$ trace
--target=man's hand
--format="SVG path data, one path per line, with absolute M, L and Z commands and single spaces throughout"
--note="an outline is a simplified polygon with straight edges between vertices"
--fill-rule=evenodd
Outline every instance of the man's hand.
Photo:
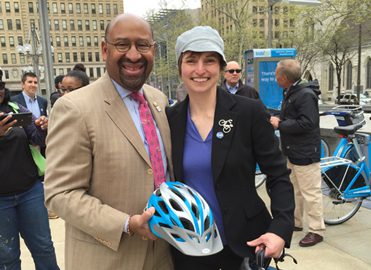
M 40 116 L 39 118 L 35 120 L 35 125 L 37 126 L 41 126 L 39 127 L 43 130 L 46 130 L 48 127 L 48 118 L 44 116 Z
M 247 242 L 247 245 L 252 247 L 256 247 L 255 252 L 256 253 L 261 249 L 261 245 L 266 247 L 265 252 L 265 257 L 279 258 L 282 254 L 285 242 L 281 237 L 273 233 L 265 233 L 258 238 L 254 240 Z
M 10 115 L 8 115 L 8 116 L 1 120 L 0 123 L 0 137 L 5 135 L 9 130 L 17 121 L 18 120 L 14 120 L 7 124 L 6 123 L 10 120 L 12 116 Z M 0 112 L 0 116 L 4 114 L 3 112 Z
M 280 118 L 275 116 L 271 116 L 270 121 L 270 122 L 275 129 L 278 129 L 280 121 Z
M 150 207 L 150 208 L 143 212 L 143 214 L 139 215 L 135 215 L 131 216 L 129 226 L 129 231 L 135 234 L 142 236 L 143 239 L 148 239 L 155 240 L 158 238 L 150 231 L 149 227 L 148 222 L 155 212 L 155 208 L 154 207 Z

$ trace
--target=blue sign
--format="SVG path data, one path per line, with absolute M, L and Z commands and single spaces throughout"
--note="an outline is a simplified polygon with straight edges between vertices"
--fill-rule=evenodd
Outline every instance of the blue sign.
M 253 56 L 254 58 L 269 57 L 283 57 L 288 58 L 297 56 L 296 55 L 296 49 L 294 48 L 282 48 L 280 49 L 253 49 Z
M 280 110 L 282 101 L 283 94 L 283 90 L 278 86 L 275 75 L 275 70 L 277 65 L 277 61 L 263 61 L 259 63 L 259 71 L 260 69 L 259 78 L 259 94 L 261 99 L 267 108 Z

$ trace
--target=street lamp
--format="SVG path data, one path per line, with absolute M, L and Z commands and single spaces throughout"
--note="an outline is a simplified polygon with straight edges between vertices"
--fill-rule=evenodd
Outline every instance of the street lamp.
M 272 48 L 272 30 L 273 18 L 272 20 L 273 7 L 274 5 L 280 2 L 288 4 L 303 5 L 307 5 L 311 6 L 320 5 L 321 3 L 321 1 L 317 0 L 268 0 L 268 31 L 267 46 L 268 48 Z

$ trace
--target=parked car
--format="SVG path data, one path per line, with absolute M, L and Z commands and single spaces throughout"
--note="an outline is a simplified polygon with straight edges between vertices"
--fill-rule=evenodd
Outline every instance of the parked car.
M 357 95 L 347 93 L 349 94 L 342 94 L 336 98 L 335 103 L 341 105 L 352 105 L 360 103 L 358 102 Z

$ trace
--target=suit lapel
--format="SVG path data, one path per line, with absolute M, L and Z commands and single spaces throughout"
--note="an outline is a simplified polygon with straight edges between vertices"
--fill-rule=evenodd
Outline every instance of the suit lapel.
M 102 92 L 104 92 L 104 102 L 105 110 L 109 117 L 138 152 L 143 158 L 150 167 L 151 165 L 149 158 L 139 134 L 130 115 L 130 114 L 125 105 L 114 86 L 112 82 L 106 73 L 102 78 L 101 84 Z
M 215 181 L 217 182 L 227 157 L 228 152 L 233 139 L 234 132 L 236 128 L 237 120 L 237 113 L 232 110 L 232 109 L 236 102 L 233 100 L 233 96 L 219 88 L 218 87 L 217 94 L 217 102 L 214 120 L 213 130 L 212 147 L 212 162 L 213 176 Z

